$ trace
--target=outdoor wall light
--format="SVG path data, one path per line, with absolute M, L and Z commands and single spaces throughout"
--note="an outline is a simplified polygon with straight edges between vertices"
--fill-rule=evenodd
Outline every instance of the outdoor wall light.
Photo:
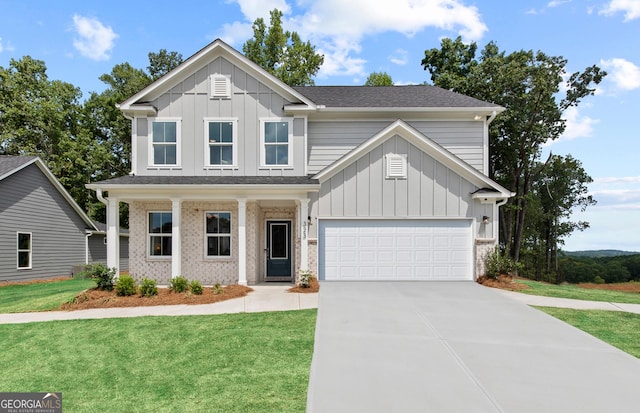
M 485 216 L 482 217 L 482 223 L 484 224 L 488 224 L 490 221 L 490 217 L 485 215 Z

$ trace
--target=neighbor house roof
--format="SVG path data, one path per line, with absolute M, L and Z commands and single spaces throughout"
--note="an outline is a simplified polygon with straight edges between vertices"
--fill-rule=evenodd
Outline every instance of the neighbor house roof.
M 91 230 L 96 230 L 94 223 L 80 207 L 39 157 L 35 156 L 22 156 L 0 155 L 0 181 L 33 164 L 37 166 L 52 184 L 78 214 Z
M 442 108 L 489 109 L 500 111 L 505 110 L 501 106 L 480 100 L 431 85 L 407 85 L 405 86 L 309 86 L 293 87 L 297 91 L 310 99 L 317 105 L 321 105 L 330 108 Z

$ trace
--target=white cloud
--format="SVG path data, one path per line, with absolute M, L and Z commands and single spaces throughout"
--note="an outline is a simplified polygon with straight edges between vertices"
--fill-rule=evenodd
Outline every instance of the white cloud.
M 406 65 L 408 62 L 408 51 L 407 51 L 403 49 L 396 49 L 395 54 L 389 57 L 391 62 L 397 65 Z
M 628 184 L 635 183 L 640 184 L 640 176 L 633 176 L 629 177 L 607 177 L 595 178 L 593 184 L 595 185 L 606 184 L 604 185 L 617 184 Z
M 0 53 L 4 52 L 2 51 L 6 51 L 10 52 L 14 51 L 14 47 L 12 46 L 10 42 L 3 43 L 3 39 L 1 37 L 0 40 Z
M 258 17 L 268 16 L 268 11 L 274 8 L 283 9 L 285 17 L 283 24 L 285 29 L 297 31 L 303 39 L 309 40 L 318 47 L 318 51 L 325 55 L 325 61 L 318 76 L 341 75 L 365 75 L 364 65 L 365 61 L 355 56 L 360 50 L 360 42 L 364 36 L 388 32 L 400 33 L 409 37 L 429 27 L 456 33 L 468 41 L 479 40 L 488 30 L 476 6 L 464 5 L 464 0 L 401 0 L 373 3 L 369 0 L 335 0 L 299 1 L 295 4 L 302 12 L 296 16 L 291 15 L 291 9 L 284 0 L 231 0 L 237 2 L 248 23 L 252 22 Z M 243 27 L 236 23 L 223 27 L 226 38 L 236 38 L 231 30 Z
M 570 0 L 551 0 L 547 5 L 547 7 L 552 8 L 560 6 L 564 4 L 569 3 L 572 1 Z
M 248 23 L 236 22 L 231 23 L 223 25 L 222 32 L 219 36 L 222 40 L 231 45 L 239 49 L 244 42 L 248 39 L 253 38 L 253 33 L 252 24 Z M 214 40 L 213 38 L 210 40 Z
M 595 124 L 599 123 L 599 120 L 584 116 L 581 115 L 578 108 L 574 107 L 570 107 L 563 112 L 563 116 L 566 121 L 566 127 L 564 132 L 560 139 L 563 140 L 570 140 L 583 137 L 590 137 L 593 133 L 593 128 Z
M 610 16 L 615 14 L 619 12 L 623 12 L 625 16 L 623 21 L 628 21 L 633 20 L 640 17 L 640 0 L 611 0 L 606 6 L 606 7 L 599 11 L 599 14 Z
M 73 46 L 84 56 L 94 60 L 108 60 L 110 57 L 110 53 L 114 46 L 114 41 L 118 36 L 110 26 L 105 27 L 99 20 L 92 18 L 77 15 L 73 15 L 74 28 L 78 35 L 73 42 Z
M 622 90 L 626 91 L 640 88 L 640 67 L 622 58 L 615 58 L 607 60 L 601 60 L 600 64 L 608 73 L 606 78 L 613 82 L 616 88 Z

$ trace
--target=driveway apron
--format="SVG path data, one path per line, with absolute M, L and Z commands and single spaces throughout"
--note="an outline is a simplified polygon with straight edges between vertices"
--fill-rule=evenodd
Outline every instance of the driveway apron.
M 314 351 L 309 384 L 307 413 L 368 412 L 534 412 L 557 413 L 578 412 L 638 412 L 640 408 L 640 360 L 548 315 L 490 289 L 471 282 L 323 282 L 321 286 Z

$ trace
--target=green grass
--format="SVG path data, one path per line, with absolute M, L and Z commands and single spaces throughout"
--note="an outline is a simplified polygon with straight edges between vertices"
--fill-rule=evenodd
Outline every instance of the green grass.
M 613 311 L 595 310 L 579 310 L 543 307 L 535 307 L 586 332 L 632 355 L 636 357 L 640 358 L 640 315 L 636 314 Z
M 96 285 L 94 281 L 89 279 L 70 279 L 62 281 L 28 284 L 17 284 L 4 286 L 0 286 L 0 313 L 9 313 L 52 310 L 56 309 L 62 304 L 72 299 L 81 292 Z
M 636 293 L 613 291 L 609 290 L 589 289 L 581 288 L 574 285 L 561 285 L 549 284 L 528 280 L 517 279 L 517 282 L 527 285 L 528 289 L 519 290 L 519 292 L 527 294 L 554 297 L 567 298 L 583 300 L 625 303 L 640 304 L 640 294 Z
M 64 412 L 304 412 L 314 338 L 316 310 L 206 316 L 158 317 L 63 321 L 9 325 L 0 325 L 0 364 L 2 368 L 0 388 L 4 392 L 30 392 L 35 391 L 62 392 Z

